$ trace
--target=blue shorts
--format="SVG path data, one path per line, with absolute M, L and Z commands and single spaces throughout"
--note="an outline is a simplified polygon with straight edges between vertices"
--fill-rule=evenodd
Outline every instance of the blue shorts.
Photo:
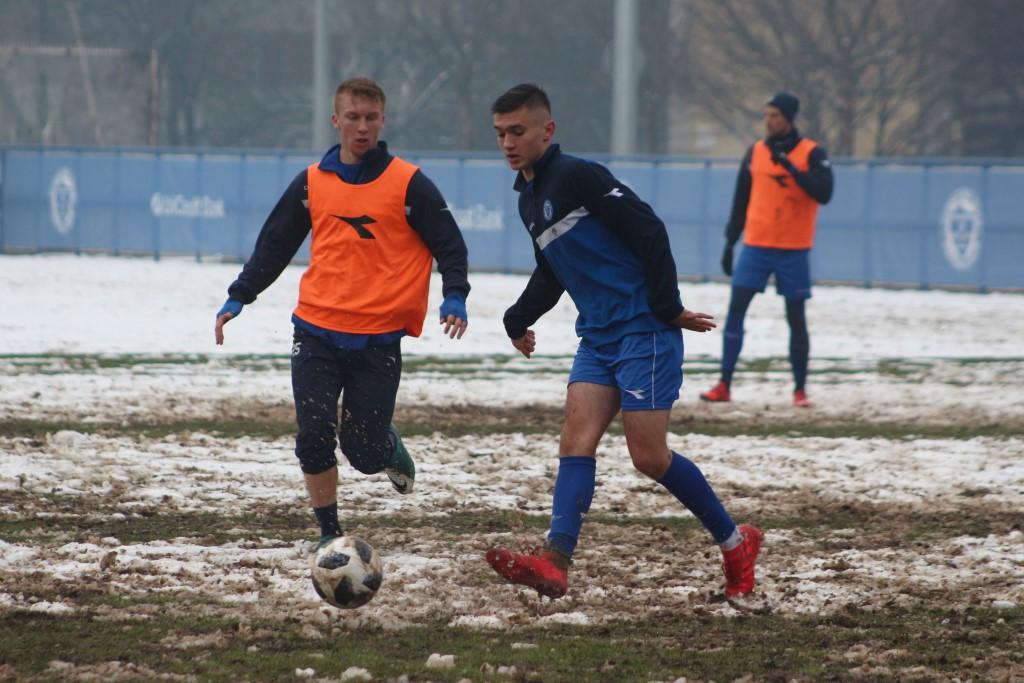
M 768 248 L 744 245 L 740 253 L 731 281 L 732 286 L 753 289 L 759 292 L 764 292 L 770 275 L 774 273 L 778 294 L 790 299 L 811 299 L 811 287 L 809 249 L 799 250 Z
M 636 411 L 669 409 L 678 398 L 682 382 L 683 342 L 681 329 L 669 329 L 654 332 L 630 334 L 615 342 L 591 348 L 581 341 L 574 360 L 568 383 L 584 382 L 620 388 L 621 410 Z

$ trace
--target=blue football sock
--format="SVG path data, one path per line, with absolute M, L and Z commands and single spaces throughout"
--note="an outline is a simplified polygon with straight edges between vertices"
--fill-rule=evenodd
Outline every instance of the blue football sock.
M 744 320 L 748 307 L 757 291 L 749 288 L 733 287 L 731 293 L 729 310 L 723 336 L 723 346 L 721 370 L 721 380 L 729 386 L 742 349 L 744 337 Z
M 549 545 L 571 558 L 576 546 L 585 515 L 590 507 L 595 487 L 596 461 L 595 457 L 577 456 L 560 457 L 553 498 L 551 524 L 548 540 Z
M 804 390 L 808 371 L 809 347 L 809 334 L 807 326 L 804 299 L 786 299 L 786 314 L 790 329 L 790 336 L 789 357 L 796 390 Z
M 736 525 L 726 511 L 698 467 L 692 461 L 672 451 L 672 461 L 668 470 L 659 482 L 693 513 L 712 535 L 716 543 L 721 544 L 728 540 L 736 529 Z

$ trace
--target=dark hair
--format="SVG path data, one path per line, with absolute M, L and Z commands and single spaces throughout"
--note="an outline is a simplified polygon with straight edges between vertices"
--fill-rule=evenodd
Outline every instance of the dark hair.
M 353 77 L 342 82 L 337 88 L 335 94 L 335 110 L 337 111 L 337 106 L 338 99 L 343 93 L 347 92 L 353 97 L 362 97 L 374 101 L 379 101 L 383 108 L 386 103 L 386 98 L 383 91 L 379 85 L 371 79 L 363 77 Z
M 524 83 L 512 87 L 496 99 L 491 108 L 491 112 L 495 114 L 505 114 L 519 109 L 525 106 L 529 109 L 543 108 L 550 115 L 551 111 L 550 101 L 546 93 L 539 85 Z

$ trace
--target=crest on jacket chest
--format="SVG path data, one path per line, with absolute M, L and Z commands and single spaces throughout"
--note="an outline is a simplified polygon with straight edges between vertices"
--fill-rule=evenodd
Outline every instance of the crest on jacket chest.
M 556 209 L 553 201 L 549 198 L 539 199 L 529 203 L 523 216 L 528 231 L 532 237 L 536 238 L 550 228 L 553 223 L 557 222 Z
M 554 210 L 553 205 L 550 199 L 544 199 L 542 206 L 542 212 L 545 223 L 550 223 L 552 219 L 554 214 Z

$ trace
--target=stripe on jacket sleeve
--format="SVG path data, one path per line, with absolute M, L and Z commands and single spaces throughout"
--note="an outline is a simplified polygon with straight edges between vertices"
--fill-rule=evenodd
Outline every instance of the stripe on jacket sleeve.
M 581 219 L 589 215 L 589 213 L 585 207 L 580 207 L 566 215 L 563 219 L 552 225 L 543 232 L 536 238 L 536 242 L 539 248 L 543 250 L 551 243 L 571 230 L 577 223 Z

